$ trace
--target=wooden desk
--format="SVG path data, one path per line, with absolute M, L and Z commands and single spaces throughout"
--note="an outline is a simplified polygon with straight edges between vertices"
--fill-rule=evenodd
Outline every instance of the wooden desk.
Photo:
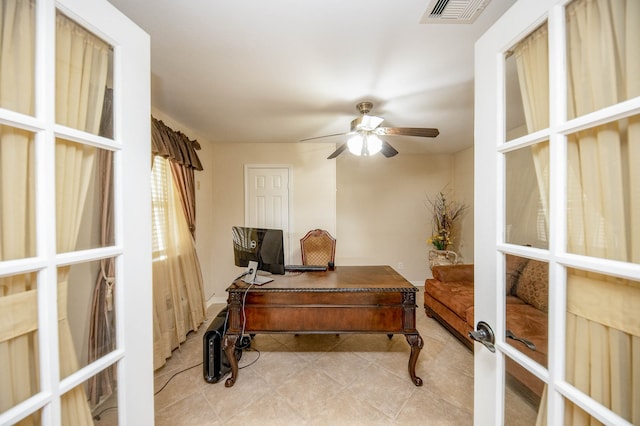
M 226 388 L 233 386 L 238 377 L 238 365 L 234 352 L 235 344 L 243 330 L 243 320 L 245 315 L 244 334 L 271 333 L 319 334 L 374 333 L 391 335 L 404 334 L 411 348 L 408 366 L 410 378 L 416 386 L 421 386 L 423 382 L 415 373 L 416 361 L 424 343 L 415 326 L 416 299 L 417 288 L 388 266 L 341 266 L 332 271 L 281 275 L 273 275 L 274 281 L 261 286 L 251 286 L 237 279 L 227 290 L 229 309 L 228 329 L 223 340 L 223 347 L 231 366 L 231 375 L 225 383 Z

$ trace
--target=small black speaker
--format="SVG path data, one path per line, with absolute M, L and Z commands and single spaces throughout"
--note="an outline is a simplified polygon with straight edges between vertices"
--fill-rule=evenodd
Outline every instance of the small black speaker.
M 226 307 L 220 311 L 210 324 L 203 337 L 203 374 L 205 381 L 212 383 L 216 383 L 223 379 L 232 370 L 226 354 L 222 348 L 222 340 L 227 328 L 227 316 L 228 310 Z M 236 360 L 240 361 L 242 354 L 242 350 L 236 347 L 235 352 Z

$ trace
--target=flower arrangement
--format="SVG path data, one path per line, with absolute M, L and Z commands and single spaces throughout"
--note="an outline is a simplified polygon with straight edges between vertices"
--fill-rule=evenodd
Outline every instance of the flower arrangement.
M 427 200 L 433 215 L 433 232 L 427 243 L 432 245 L 436 250 L 447 250 L 452 243 L 452 235 L 454 224 L 464 213 L 466 206 L 463 204 L 448 200 L 446 192 L 440 191 L 437 195 L 434 200 L 427 198 Z

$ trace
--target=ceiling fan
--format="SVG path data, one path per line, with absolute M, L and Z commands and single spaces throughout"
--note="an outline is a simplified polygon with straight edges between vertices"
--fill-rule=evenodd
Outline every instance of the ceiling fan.
M 356 155 L 369 156 L 380 152 L 387 158 L 395 156 L 399 152 L 387 142 L 378 137 L 387 135 L 400 136 L 435 137 L 439 134 L 439 130 L 435 128 L 384 127 L 379 126 L 384 120 L 383 118 L 374 116 L 368 114 L 374 106 L 371 102 L 361 102 L 356 105 L 357 110 L 361 113 L 361 116 L 351 121 L 351 132 L 320 136 L 301 140 L 305 141 L 329 137 L 345 135 L 350 136 L 349 140 L 338 147 L 327 159 L 334 159 L 348 148 L 350 152 Z

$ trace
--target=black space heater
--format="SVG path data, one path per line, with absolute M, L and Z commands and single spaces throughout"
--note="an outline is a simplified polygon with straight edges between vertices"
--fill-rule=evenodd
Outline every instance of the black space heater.
M 231 370 L 227 356 L 222 347 L 222 340 L 227 328 L 227 307 L 218 313 L 209 326 L 203 337 L 203 373 L 205 381 L 212 383 L 216 383 L 223 379 Z M 235 358 L 239 361 L 242 355 L 242 349 L 235 348 Z

